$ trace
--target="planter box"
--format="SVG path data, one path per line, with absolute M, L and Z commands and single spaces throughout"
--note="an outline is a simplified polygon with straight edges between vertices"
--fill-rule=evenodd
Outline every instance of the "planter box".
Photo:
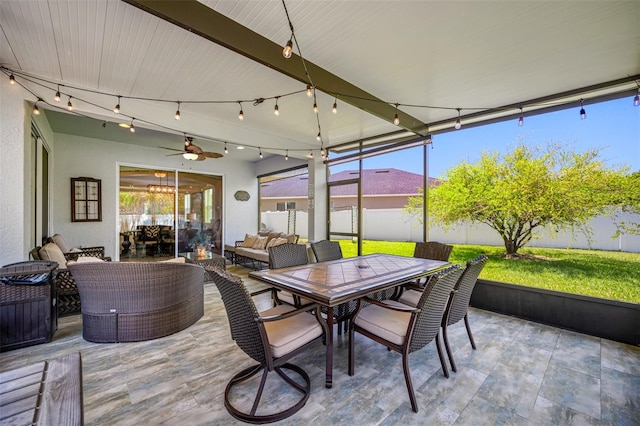
M 470 303 L 473 307 L 529 320 L 557 327 L 633 345 L 640 345 L 640 304 L 636 304 L 529 287 L 479 279 L 474 290 Z

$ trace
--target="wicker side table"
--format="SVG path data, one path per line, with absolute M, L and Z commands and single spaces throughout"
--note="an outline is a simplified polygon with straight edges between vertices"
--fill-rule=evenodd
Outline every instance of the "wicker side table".
M 195 264 L 200 266 L 204 268 L 204 280 L 205 282 L 214 280 L 211 274 L 215 266 L 222 269 L 226 269 L 226 263 L 227 259 L 223 256 L 215 253 L 209 252 L 208 251 L 205 257 L 198 257 L 195 252 L 187 252 L 185 253 L 180 253 L 179 255 L 186 258 L 186 262 Z

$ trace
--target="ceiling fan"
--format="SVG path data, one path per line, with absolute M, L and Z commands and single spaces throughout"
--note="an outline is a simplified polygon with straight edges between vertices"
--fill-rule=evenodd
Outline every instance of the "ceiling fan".
M 179 152 L 176 154 L 168 154 L 169 156 L 176 155 L 182 155 L 185 159 L 195 161 L 202 161 L 208 158 L 220 158 L 224 156 L 220 153 L 214 152 L 204 151 L 198 146 L 192 143 L 194 138 L 190 137 L 186 137 L 184 150 L 174 149 L 175 148 L 159 147 L 164 149 Z

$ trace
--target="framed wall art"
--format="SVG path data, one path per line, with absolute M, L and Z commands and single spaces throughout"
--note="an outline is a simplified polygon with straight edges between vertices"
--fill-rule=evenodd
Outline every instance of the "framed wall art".
M 71 178 L 71 211 L 72 213 L 71 222 L 96 222 L 102 220 L 101 213 L 102 208 L 101 201 L 101 180 L 85 177 Z

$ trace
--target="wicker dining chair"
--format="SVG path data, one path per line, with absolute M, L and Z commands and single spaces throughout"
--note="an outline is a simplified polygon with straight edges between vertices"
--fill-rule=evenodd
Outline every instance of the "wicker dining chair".
M 327 240 L 322 240 L 310 244 L 317 262 L 322 262 L 342 259 L 343 256 L 340 245 L 338 242 Z M 355 310 L 356 306 L 356 301 L 352 301 L 335 306 L 333 317 L 335 318 L 337 325 L 337 331 L 338 335 L 342 334 L 343 324 L 345 333 L 348 329 L 348 321 L 350 317 Z M 326 308 L 321 308 L 321 310 L 325 315 L 327 312 Z
M 469 339 L 473 349 L 476 350 L 476 346 L 470 328 L 468 317 L 468 309 L 471 296 L 479 275 L 487 262 L 489 258 L 483 254 L 473 259 L 468 261 L 465 269 L 455 285 L 448 302 L 442 321 L 443 338 L 448 357 L 453 371 L 457 373 L 457 369 L 449 343 L 447 330 L 448 326 L 454 324 L 463 319 Z
M 302 244 L 288 243 L 268 247 L 269 259 L 269 269 L 275 269 L 308 264 L 309 260 L 306 245 Z M 289 292 L 274 289 L 272 293 L 275 305 L 283 303 L 299 307 L 313 302 L 308 299 L 300 297 Z
M 315 257 L 317 262 L 321 262 L 342 259 L 343 256 L 340 245 L 338 242 L 327 240 L 322 240 L 317 242 L 313 242 L 310 244 Z
M 442 369 L 445 377 L 449 377 L 448 371 L 440 343 L 439 332 L 443 312 L 451 291 L 463 271 L 459 266 L 454 265 L 431 276 L 428 281 L 419 303 L 415 308 L 392 300 L 378 301 L 374 299 L 364 298 L 368 305 L 362 308 L 362 302 L 358 301 L 358 307 L 349 327 L 349 339 L 348 372 L 350 376 L 354 375 L 354 361 L 355 331 L 401 354 L 405 380 L 413 412 L 419 412 L 412 383 L 409 368 L 408 355 L 424 347 L 435 338 Z M 373 355 L 370 351 L 368 356 Z
M 434 241 L 430 241 L 428 242 L 416 242 L 413 257 L 418 258 L 429 259 L 443 261 L 448 261 L 454 246 Z M 406 304 L 414 306 L 421 294 L 414 292 L 417 291 L 421 292 L 426 282 L 427 278 L 419 278 L 414 282 L 396 287 L 396 292 L 392 298 Z
M 259 313 L 252 299 L 253 294 L 249 293 L 240 278 L 229 274 L 219 268 L 214 268 L 212 273 L 214 281 L 220 293 L 226 310 L 232 338 L 241 349 L 259 364 L 245 369 L 233 376 L 226 386 L 224 401 L 226 409 L 234 418 L 246 422 L 260 424 L 278 421 L 293 415 L 305 405 L 310 395 L 310 378 L 302 368 L 287 362 L 294 356 L 305 350 L 314 342 L 326 336 L 326 326 L 320 315 L 318 305 L 308 306 L 298 309 L 288 305 L 281 305 Z M 268 373 L 272 371 L 276 372 L 285 382 L 303 395 L 295 404 L 279 412 L 264 414 L 257 414 Z M 254 400 L 249 410 L 242 410 L 232 404 L 230 396 L 233 386 L 247 380 L 262 371 L 262 378 Z M 296 373 L 305 383 L 301 384 L 288 375 L 285 370 Z M 265 412 L 265 406 L 260 410 Z

